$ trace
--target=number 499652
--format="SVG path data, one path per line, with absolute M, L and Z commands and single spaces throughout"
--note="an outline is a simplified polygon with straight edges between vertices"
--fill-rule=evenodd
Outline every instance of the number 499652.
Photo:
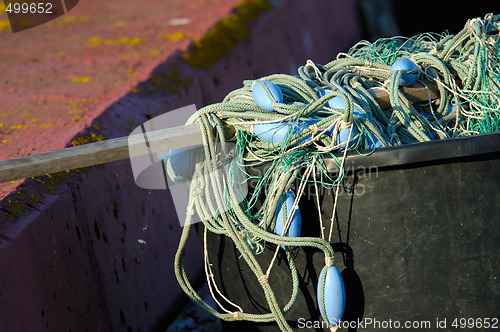
M 452 327 L 457 328 L 478 328 L 495 329 L 499 329 L 499 318 L 455 318 L 452 323 Z
M 9 3 L 5 10 L 8 13 L 12 13 L 16 14 L 21 13 L 25 14 L 28 13 L 37 14 L 35 13 L 42 14 L 52 14 L 52 3 L 44 3 L 38 2 L 40 3 Z

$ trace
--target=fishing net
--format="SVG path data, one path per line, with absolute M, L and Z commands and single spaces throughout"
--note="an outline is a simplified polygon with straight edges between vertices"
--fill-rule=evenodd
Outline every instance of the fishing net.
M 333 190 L 337 193 L 344 175 L 343 164 L 349 150 L 368 155 L 378 148 L 474 135 L 497 131 L 500 125 L 499 15 L 488 14 L 483 18 L 470 19 L 457 35 L 426 33 L 409 38 L 397 37 L 380 39 L 374 42 L 361 41 L 345 53 L 339 54 L 335 60 L 323 65 L 308 60 L 295 76 L 278 74 L 243 82 L 243 87 L 229 93 L 222 102 L 204 107 L 191 117 L 187 123 L 199 123 L 205 140 L 203 151 L 196 157 L 185 224 L 175 260 L 175 274 L 182 288 L 189 297 L 210 313 L 224 320 L 245 320 L 257 322 L 275 321 L 283 331 L 292 331 L 284 316 L 293 305 L 298 293 L 298 279 L 292 253 L 304 246 L 314 247 L 324 252 L 326 269 L 334 265 L 334 254 L 331 244 L 333 221 L 319 220 L 321 233 L 319 237 L 285 236 L 300 214 L 298 204 L 306 185 Z M 217 297 L 221 313 L 212 308 L 199 297 L 188 280 L 184 268 L 182 255 L 191 227 L 191 219 L 196 213 L 202 221 L 202 232 L 211 232 L 230 238 L 262 287 L 270 313 L 260 314 L 245 313 L 243 309 L 220 292 L 212 274 L 209 256 L 205 242 L 205 268 L 210 289 Z M 280 250 L 285 253 L 292 277 L 290 300 L 284 307 L 279 307 L 272 285 L 268 282 L 274 260 L 267 266 L 260 266 L 255 257 L 264 250 L 266 242 L 276 245 L 275 257 Z M 439 97 L 411 103 L 401 89 L 402 81 L 415 78 L 420 85 L 434 85 L 439 91 Z M 232 166 L 241 169 L 265 167 L 266 171 L 257 177 L 248 174 L 247 179 L 241 179 L 231 167 L 224 173 L 213 171 L 220 168 L 221 156 L 241 154 L 244 162 Z M 233 188 L 243 181 L 251 181 L 255 183 L 249 195 L 242 200 L 235 197 Z M 385 107 L 370 93 L 374 88 L 383 89 L 390 99 L 390 107 Z M 409 60 L 417 66 L 398 70 L 390 67 L 401 59 Z M 335 161 L 340 170 L 333 175 L 326 170 L 325 163 L 327 159 Z M 255 93 L 258 88 L 271 106 L 257 103 Z M 332 322 L 321 299 L 319 307 L 324 320 Z M 178 181 L 182 180 L 167 161 L 170 178 Z M 319 277 L 319 293 L 324 292 L 326 272 Z M 232 128 L 235 134 L 228 136 L 228 128 Z M 230 209 L 220 209 L 229 204 Z

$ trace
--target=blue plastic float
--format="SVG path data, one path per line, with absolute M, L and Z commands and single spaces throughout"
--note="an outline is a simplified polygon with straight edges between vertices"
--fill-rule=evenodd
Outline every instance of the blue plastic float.
M 263 123 L 255 124 L 253 127 L 253 131 L 256 136 L 263 140 L 273 144 L 283 142 L 288 135 L 292 136 L 297 133 L 308 128 L 308 125 L 304 122 L 299 121 L 295 122 L 281 122 Z M 308 137 L 310 138 L 305 138 L 295 143 L 294 146 L 302 144 L 312 138 Z
M 255 80 L 252 85 L 252 95 L 257 105 L 264 110 L 269 112 L 273 112 L 274 108 L 274 103 L 283 103 L 283 94 L 280 88 L 276 85 L 270 81 L 266 80 Z M 265 86 L 269 91 L 268 93 L 264 87 Z
M 286 215 L 285 219 L 282 207 L 282 202 L 283 198 L 280 198 L 277 207 L 276 214 L 275 231 L 274 229 L 275 234 L 282 236 L 295 237 L 300 237 L 301 234 L 302 220 L 300 211 L 298 207 L 293 213 L 288 229 L 286 233 L 284 233 L 285 225 L 289 217 L 292 213 L 292 208 L 295 202 L 295 197 L 294 193 L 290 190 L 285 192 L 286 211 Z M 282 245 L 281 247 L 286 250 L 286 246 Z M 292 250 L 297 247 L 291 247 Z
M 165 160 L 170 159 L 170 164 L 175 175 L 180 176 L 187 177 L 192 173 L 191 156 L 189 152 L 190 148 L 181 148 L 177 149 L 170 150 L 167 154 L 167 152 L 161 152 L 157 154 L 158 160 Z
M 340 272 L 337 267 L 333 265 L 330 267 L 325 266 L 322 270 L 318 280 L 317 291 L 317 299 L 320 312 L 324 320 L 329 322 L 333 326 L 338 325 L 343 316 L 345 308 L 346 297 L 344 283 Z M 322 281 L 325 273 L 327 273 L 323 292 L 321 289 L 321 282 Z
M 394 63 L 390 68 L 390 72 L 394 72 L 398 70 L 403 70 L 407 71 L 412 70 L 416 70 L 419 68 L 418 67 L 414 62 L 407 58 L 402 58 L 394 62 Z M 401 77 L 399 84 L 401 86 L 407 86 L 412 84 L 415 83 L 418 78 L 418 73 L 415 73 L 411 74 L 403 74 Z

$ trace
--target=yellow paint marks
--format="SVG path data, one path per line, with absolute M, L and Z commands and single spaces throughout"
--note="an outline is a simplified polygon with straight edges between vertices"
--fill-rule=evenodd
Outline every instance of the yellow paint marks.
M 4 117 L 7 116 L 7 113 L 1 113 L 0 116 Z
M 38 118 L 34 118 L 29 121 L 31 122 L 36 122 L 40 120 Z
M 89 143 L 92 142 L 96 142 L 105 140 L 105 138 L 103 135 L 92 133 L 91 135 L 81 136 L 78 137 L 70 143 L 74 146 L 84 145 Z
M 71 114 L 77 114 L 82 113 L 82 110 L 81 110 L 75 109 L 77 110 L 72 110 L 68 112 Z
M 89 144 L 89 140 L 82 136 L 81 136 L 71 141 L 71 145 L 76 146 L 87 144 Z
M 92 79 L 91 77 L 83 76 L 79 77 L 76 77 L 72 78 L 73 83 L 74 82 L 83 83 L 87 83 L 91 81 Z
M 9 199 L 3 201 L 4 209 L 5 207 L 8 211 L 9 212 L 5 211 L 5 215 L 11 219 L 13 220 L 17 220 L 19 216 L 23 214 L 26 209 L 30 209 L 26 204 L 22 203 L 17 199 L 13 200 Z
M 189 86 L 191 83 L 191 76 L 188 75 L 184 77 L 181 77 L 176 69 L 174 67 L 174 69 L 164 74 L 167 79 L 168 79 L 167 90 L 172 93 L 176 93 L 183 85 Z
M 94 36 L 92 37 L 91 37 L 87 45 L 89 47 L 98 47 L 104 44 L 111 45 L 128 45 L 130 46 L 140 44 L 144 42 L 144 40 L 138 37 L 126 37 L 128 36 L 117 38 L 119 39 L 104 39 L 99 36 Z
M 39 178 L 35 179 L 50 193 L 54 195 L 56 195 L 57 194 L 56 189 L 60 188 L 59 187 L 58 185 L 53 186 L 48 183 L 44 181 Z
M 97 47 L 101 45 L 102 40 L 100 36 L 95 36 L 91 37 L 87 45 L 87 46 L 91 48 L 93 47 Z
M 59 189 L 62 182 L 73 177 L 74 173 L 71 171 L 64 171 L 56 173 L 50 174 L 49 174 L 35 179 L 48 191 L 48 192 L 54 195 L 58 194 L 57 193 L 57 189 Z
M 156 49 L 151 49 L 148 51 L 150 55 L 157 57 L 161 55 L 161 51 Z
M 23 125 L 17 125 L 11 126 L 11 129 L 14 130 L 25 128 L 28 126 L 25 124 L 21 124 Z
M 265 0 L 254 0 L 252 1 L 247 1 L 239 3 L 235 6 L 235 10 L 241 14 L 245 18 L 249 20 L 255 20 L 259 18 L 263 11 L 272 9 L 272 5 L 269 1 Z
M 29 203 L 40 204 L 44 204 L 43 200 L 41 199 L 45 197 L 44 193 L 39 196 L 33 194 L 29 196 L 28 196 L 21 191 L 18 191 L 17 190 L 16 195 L 24 199 L 24 201 L 28 202 L 28 205 L 30 208 L 34 205 Z M 19 202 L 19 199 L 17 199 L 15 200 Z
M 135 51 L 127 53 L 122 56 L 124 59 L 135 58 L 141 57 L 141 53 L 137 51 Z
M 8 19 L 0 19 L 0 33 L 1 33 L 5 30 L 9 29 L 10 27 L 10 23 Z M 5 5 L 3 1 L 0 1 L 0 16 L 4 14 L 5 14 Z
M 240 16 L 234 13 L 221 19 L 202 37 L 195 40 L 190 50 L 183 52 L 182 56 L 185 61 L 197 68 L 206 68 L 216 63 L 222 57 L 230 52 L 240 41 L 249 39 L 249 24 Z
M 86 138 L 82 136 L 80 136 L 71 142 L 72 146 L 77 146 L 87 144 L 89 143 L 89 140 Z
M 177 61 L 172 61 L 172 65 L 171 69 L 167 72 L 160 76 L 156 75 L 150 75 L 148 82 L 141 83 L 142 91 L 146 91 L 146 90 L 157 93 L 164 91 L 168 91 L 168 92 L 173 94 L 177 92 L 181 87 L 190 85 L 192 80 L 191 76 L 187 75 L 183 77 L 180 75 Z M 139 89 L 135 88 L 131 90 L 132 92 L 139 93 Z
M 96 121 L 95 121 L 93 125 L 92 124 L 92 128 L 96 129 L 97 130 L 106 129 L 106 126 L 103 125 Z M 104 140 L 104 137 L 103 138 Z
M 127 77 L 132 77 L 136 76 L 137 73 L 136 73 L 134 69 L 130 68 L 126 70 Z
M 44 204 L 44 201 L 39 197 L 34 195 L 30 195 L 30 198 L 33 202 L 41 204 Z
M 170 33 L 163 33 L 161 34 L 162 38 L 169 41 L 176 42 L 183 40 L 186 36 L 186 34 L 182 31 L 176 31 L 178 32 Z
M 259 17 L 262 12 L 269 10 L 272 6 L 268 0 L 248 0 L 239 4 L 235 13 L 229 15 L 221 19 L 202 37 L 195 40 L 189 50 L 182 53 L 182 58 L 192 66 L 196 68 L 207 68 L 214 64 L 222 57 L 227 54 L 241 41 L 250 39 L 249 22 Z
M 75 117 L 71 120 L 78 122 L 82 120 L 82 118 L 80 117 Z
M 40 124 L 40 127 L 43 128 L 50 128 L 54 126 L 51 124 Z
M 127 22 L 122 20 L 118 20 L 120 21 L 115 21 L 114 24 L 114 26 L 119 27 L 123 27 L 127 26 Z
M 91 16 L 85 15 L 78 16 L 70 15 L 65 15 L 63 18 L 55 22 L 51 22 L 49 23 L 53 26 L 54 25 L 58 27 L 62 27 L 70 24 L 77 23 L 82 23 L 90 21 Z
M 122 37 L 118 39 L 109 39 L 105 40 L 105 43 L 111 45 L 125 44 L 128 45 L 135 45 L 143 43 L 143 41 L 141 38 L 135 37 Z
M 10 24 L 9 20 L 0 20 L 0 33 L 9 28 L 10 28 Z
M 4 123 L 0 123 L 0 128 L 4 127 Z
M 97 134 L 92 133 L 90 137 L 93 142 L 96 142 L 105 140 L 105 137 L 103 135 Z
M 130 90 L 134 93 L 139 93 L 139 90 L 137 88 L 133 88 Z
M 85 103 L 86 102 L 93 102 L 93 99 L 89 98 L 85 98 L 80 101 Z
M 5 139 L 1 141 L 3 142 L 1 143 L 6 143 L 14 141 L 11 139 Z
M 162 78 L 157 76 L 151 75 L 150 78 L 153 82 L 159 85 L 162 85 L 166 83 L 162 80 Z
M 45 204 L 44 199 L 47 195 L 43 193 L 32 194 L 28 194 L 21 190 L 14 192 L 11 198 L 2 200 L 2 208 L 4 215 L 12 220 L 16 220 L 27 211 L 35 209 L 37 205 L 41 205 Z M 90 168 L 84 166 L 83 168 L 65 171 L 32 178 L 36 181 L 37 186 L 40 186 L 52 195 L 56 195 L 61 187 L 61 183 L 69 179 L 73 178 L 76 174 L 80 174 Z M 10 183 L 15 184 L 22 182 L 20 181 L 10 181 Z M 37 188 L 37 192 L 40 192 L 42 188 Z M 95 139 L 100 139 L 100 137 L 96 137 Z

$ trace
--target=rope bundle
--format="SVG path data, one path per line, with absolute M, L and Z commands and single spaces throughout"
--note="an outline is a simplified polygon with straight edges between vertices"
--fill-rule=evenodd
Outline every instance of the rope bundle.
M 261 78 L 275 84 L 283 92 L 283 102 L 272 102 L 273 112 L 265 111 L 255 103 L 252 93 L 253 80 L 243 81 L 243 87 L 228 94 L 222 102 L 204 107 L 191 117 L 188 123 L 199 123 L 204 136 L 204 150 L 193 175 L 188 211 L 175 262 L 176 277 L 186 294 L 208 312 L 224 320 L 247 320 L 257 322 L 275 321 L 282 331 L 291 331 L 284 315 L 293 305 L 298 293 L 298 274 L 295 268 L 290 247 L 312 246 L 324 252 L 326 266 L 333 266 L 333 250 L 330 244 L 336 205 L 335 199 L 328 235 L 324 223 L 320 220 L 321 237 L 288 237 L 274 234 L 277 206 L 287 190 L 293 190 L 297 198 L 292 208 L 296 208 L 307 183 L 314 185 L 318 194 L 318 187 L 338 192 L 343 176 L 343 164 L 337 156 L 351 150 L 359 151 L 368 148 L 375 139 L 382 147 L 473 135 L 500 130 L 500 68 L 499 15 L 488 14 L 482 19 L 469 20 L 462 31 L 456 35 L 423 34 L 408 39 L 399 37 L 378 40 L 373 43 L 363 41 L 325 66 L 309 61 L 298 69 L 298 76 L 279 74 Z M 208 283 L 212 293 L 217 292 L 227 303 L 218 303 L 224 313 L 217 312 L 200 298 L 187 279 L 182 262 L 182 253 L 189 233 L 193 211 L 197 212 L 204 224 L 205 236 L 208 231 L 229 237 L 257 278 L 267 299 L 270 314 L 249 314 L 219 292 L 211 271 L 207 248 L 205 242 L 205 264 Z M 265 271 L 254 257 L 262 252 L 266 242 L 276 244 L 275 258 L 281 245 L 287 246 L 286 255 L 293 279 L 290 300 L 284 308 L 279 307 L 272 286 L 268 281 L 274 259 Z M 391 70 L 391 65 L 400 58 L 407 58 L 418 65 L 418 74 L 421 81 L 431 81 L 439 88 L 440 98 L 413 105 L 399 89 L 402 76 L 416 71 Z M 248 176 L 248 180 L 256 183 L 252 193 L 241 202 L 233 195 L 232 187 L 242 182 L 230 171 L 224 176 L 215 171 L 220 165 L 221 155 L 242 154 L 245 166 L 254 168 L 266 165 L 267 171 L 260 177 Z M 262 139 L 254 133 L 254 126 L 261 123 L 287 124 L 290 128 L 282 141 L 270 142 Z M 367 90 L 375 87 L 384 88 L 390 97 L 391 109 L 382 109 Z M 235 147 L 231 149 L 225 142 L 224 125 L 235 127 Z M 327 173 L 323 163 L 325 158 L 333 158 L 341 171 L 335 175 Z M 338 96 L 344 103 L 344 108 L 330 108 L 327 103 Z M 348 141 L 341 142 L 338 138 L 341 131 L 348 129 Z M 228 211 L 220 208 L 229 204 L 232 208 Z M 291 216 L 288 216 L 285 227 L 289 226 Z M 263 87 L 270 98 L 270 89 Z M 320 200 L 316 197 L 318 210 Z

